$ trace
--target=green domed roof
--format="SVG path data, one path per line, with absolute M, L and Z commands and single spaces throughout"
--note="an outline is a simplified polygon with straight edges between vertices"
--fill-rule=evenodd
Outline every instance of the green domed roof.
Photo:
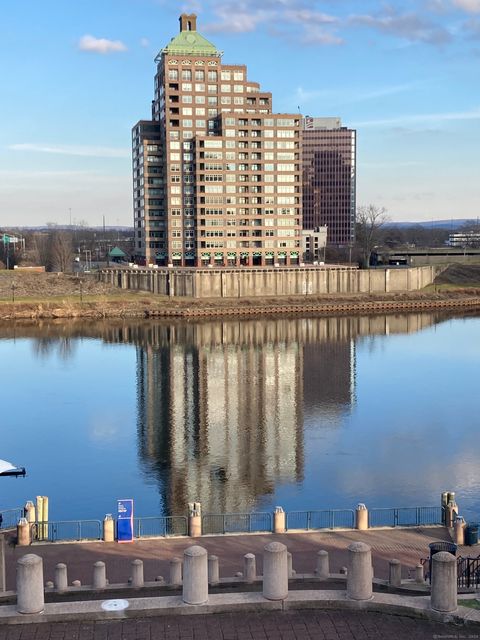
M 222 53 L 210 42 L 196 31 L 182 31 L 170 41 L 170 43 L 161 51 L 164 53 L 176 55 L 218 56 Z

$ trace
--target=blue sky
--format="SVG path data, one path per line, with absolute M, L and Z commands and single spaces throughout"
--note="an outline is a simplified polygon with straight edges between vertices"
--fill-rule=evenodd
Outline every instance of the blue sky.
M 153 91 L 154 56 L 178 32 L 178 16 L 182 9 L 198 13 L 198 30 L 225 52 L 224 62 L 247 64 L 250 78 L 274 93 L 274 110 L 320 116 L 340 116 L 345 124 L 358 129 L 358 205 L 372 203 L 386 207 L 392 220 L 430 220 L 480 216 L 480 0 L 410 0 L 383 2 L 376 0 L 248 0 L 228 1 L 196 0 L 185 4 L 156 0 L 42 0 L 20 0 L 3 4 L 0 26 L 0 54 L 2 81 L 0 88 L 0 225 L 34 225 L 49 222 L 68 223 L 71 219 L 100 225 L 105 214 L 107 224 L 131 224 L 130 129 L 138 119 L 148 118 Z

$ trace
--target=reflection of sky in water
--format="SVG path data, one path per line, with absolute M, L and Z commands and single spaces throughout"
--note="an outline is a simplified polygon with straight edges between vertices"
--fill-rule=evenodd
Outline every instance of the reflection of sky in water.
M 297 501 L 305 507 L 318 508 L 319 496 L 324 507 L 350 507 L 360 500 L 371 506 L 401 506 L 438 504 L 441 490 L 455 490 L 463 512 L 469 517 L 480 517 L 480 467 L 477 462 L 480 451 L 480 433 L 478 415 L 478 385 L 480 370 L 480 323 L 478 319 L 450 321 L 415 334 L 379 336 L 358 339 L 356 345 L 356 402 L 351 414 L 344 417 L 341 423 L 319 419 L 316 424 L 312 419 L 305 426 L 305 480 L 302 487 L 282 487 L 277 494 L 277 504 Z
M 326 354 L 323 347 L 310 344 L 303 349 L 303 398 L 297 398 L 303 409 L 303 466 L 298 478 L 269 474 L 277 483 L 272 494 L 258 497 L 259 510 L 281 504 L 286 510 L 353 507 L 360 501 L 372 506 L 438 505 L 442 490 L 454 490 L 466 518 L 480 517 L 478 387 L 480 368 L 480 318 L 450 320 L 416 333 L 361 337 L 351 344 L 346 340 Z M 3 367 L 0 395 L 2 407 L 0 457 L 28 467 L 26 480 L 0 479 L 0 508 L 13 507 L 42 493 L 51 497 L 51 518 L 99 518 L 115 508 L 115 498 L 135 497 L 137 513 L 153 516 L 162 509 L 163 494 L 157 476 L 145 477 L 145 467 L 139 468 L 137 433 L 137 352 L 132 344 L 107 344 L 95 339 L 71 339 L 69 346 L 58 342 L 40 344 L 32 339 L 0 340 L 0 357 Z M 326 366 L 343 372 L 339 382 L 322 369 Z M 242 379 L 247 398 L 252 390 L 252 380 Z M 254 411 L 244 413 L 252 420 L 258 419 Z M 217 460 L 215 451 L 205 465 Z M 247 349 L 263 349 L 259 343 Z M 264 420 L 271 419 L 268 406 Z

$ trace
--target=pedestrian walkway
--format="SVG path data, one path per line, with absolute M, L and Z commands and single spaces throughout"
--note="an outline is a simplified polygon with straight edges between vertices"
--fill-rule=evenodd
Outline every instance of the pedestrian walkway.
M 273 541 L 279 541 L 285 544 L 293 556 L 293 567 L 297 573 L 311 573 L 315 570 L 316 552 L 320 549 L 328 550 L 330 558 L 330 572 L 336 573 L 347 564 L 347 548 L 354 541 L 362 541 L 371 546 L 375 577 L 388 578 L 388 561 L 393 558 L 400 560 L 403 566 L 403 578 L 409 578 L 408 571 L 413 569 L 420 559 L 429 556 L 428 544 L 435 541 L 450 540 L 448 530 L 443 527 L 424 527 L 403 529 L 372 529 L 367 531 L 345 530 L 325 531 L 279 534 L 204 536 L 196 539 L 185 537 L 178 538 L 144 539 L 129 544 L 107 543 L 100 542 L 65 544 L 37 544 L 26 547 L 7 546 L 6 553 L 7 577 L 7 588 L 14 590 L 16 562 L 25 553 L 34 553 L 44 558 L 44 581 L 53 580 L 55 565 L 61 562 L 67 564 L 69 581 L 79 580 L 84 584 L 90 584 L 92 577 L 92 565 L 99 560 L 106 562 L 109 583 L 125 583 L 130 575 L 130 560 L 137 558 L 144 561 L 145 581 L 153 581 L 158 576 L 168 577 L 170 558 L 181 557 L 185 548 L 193 544 L 199 544 L 207 549 L 208 553 L 219 556 L 220 577 L 230 577 L 243 570 L 243 556 L 249 552 L 257 554 L 257 573 L 262 574 L 262 555 L 265 545 Z M 461 555 L 479 555 L 475 548 L 459 548 Z
M 407 617 L 357 611 L 301 611 L 292 612 L 172 616 L 145 619 L 87 623 L 83 622 L 50 623 L 0 627 L 0 640 L 294 640 L 454 640 L 462 638 L 480 639 L 480 626 L 461 627 Z

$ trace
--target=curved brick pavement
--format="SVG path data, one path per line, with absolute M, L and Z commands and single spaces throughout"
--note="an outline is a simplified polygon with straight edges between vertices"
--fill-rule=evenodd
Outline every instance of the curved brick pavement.
M 434 541 L 451 540 L 447 530 L 442 527 L 403 529 L 373 529 L 366 531 L 347 530 L 300 532 L 281 534 L 260 534 L 209 536 L 194 539 L 190 538 L 143 539 L 131 544 L 104 543 L 100 542 L 75 544 L 38 544 L 27 547 L 16 547 L 10 542 L 6 549 L 7 589 L 15 589 L 16 561 L 26 553 L 35 553 L 43 557 L 45 580 L 53 580 L 54 568 L 57 563 L 62 562 L 68 565 L 69 580 L 79 579 L 85 584 L 90 584 L 93 563 L 99 560 L 107 563 L 107 575 L 111 584 L 125 582 L 130 574 L 132 558 L 143 559 L 145 570 L 145 579 L 149 581 L 159 575 L 168 576 L 169 560 L 176 555 L 181 557 L 185 548 L 193 544 L 199 544 L 207 548 L 209 554 L 217 555 L 220 560 L 220 577 L 230 577 L 243 568 L 243 555 L 250 552 L 257 554 L 257 572 L 262 572 L 262 556 L 265 545 L 273 541 L 284 542 L 292 554 L 294 569 L 299 573 L 313 572 L 316 561 L 316 554 L 319 549 L 328 550 L 330 557 L 330 569 L 332 573 L 338 572 L 342 566 L 347 564 L 347 548 L 353 541 L 363 541 L 371 546 L 375 577 L 388 578 L 388 560 L 398 558 L 403 564 L 403 578 L 407 578 L 420 559 L 429 556 L 428 544 Z M 459 548 L 458 555 L 471 555 L 470 548 Z
M 0 640 L 293 640 L 421 640 L 480 639 L 480 626 L 461 627 L 398 616 L 360 612 L 334 611 L 303 611 L 303 612 L 228 614 L 197 616 L 169 616 L 139 620 L 86 623 L 62 623 L 8 626 L 0 626 Z

